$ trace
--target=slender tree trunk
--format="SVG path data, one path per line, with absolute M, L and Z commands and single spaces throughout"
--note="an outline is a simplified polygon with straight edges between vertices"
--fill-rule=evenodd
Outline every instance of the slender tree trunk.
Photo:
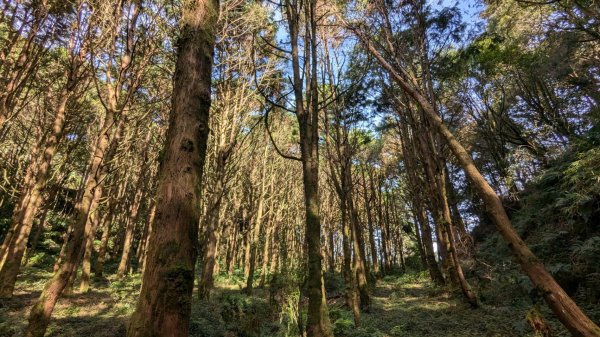
M 377 274 L 379 271 L 379 264 L 377 254 L 377 248 L 375 240 L 373 221 L 373 217 L 371 207 L 371 199 L 374 195 L 374 193 L 371 193 L 371 196 L 369 196 L 367 185 L 367 181 L 365 177 L 365 170 L 363 170 L 362 175 L 363 175 L 364 195 L 365 211 L 366 209 L 368 227 L 369 235 L 369 241 L 371 253 L 372 265 L 373 273 Z M 372 178 L 370 175 L 371 192 L 372 192 L 374 188 Z
M 82 271 L 80 287 L 80 292 L 84 293 L 88 292 L 90 284 L 91 264 L 91 258 L 93 250 L 93 243 L 95 238 L 97 226 L 99 221 L 97 212 L 89 213 L 89 219 L 87 222 L 85 232 L 85 240 L 83 257 L 82 266 Z M 94 197 L 91 208 L 94 209 L 96 208 L 99 201 L 99 197 L 95 196 Z M 98 188 L 96 191 L 100 192 Z
M 40 218 L 40 219 L 29 248 L 26 251 L 24 259 L 24 264 L 28 263 L 31 256 L 35 253 L 39 240 L 43 233 L 46 225 L 46 221 L 48 213 L 50 209 L 47 204 Z
M 456 273 L 460 287 L 468 303 L 474 308 L 478 307 L 478 303 L 477 298 L 470 286 L 464 275 L 458 256 L 455 245 L 454 233 L 450 211 L 447 200 L 445 176 L 442 174 L 440 177 L 440 199 L 442 204 L 443 214 L 443 226 L 445 226 L 448 239 L 448 252 Z
M 342 232 L 343 267 L 343 275 L 345 282 L 345 298 L 346 304 L 349 308 L 353 308 L 355 296 L 354 292 L 355 288 L 354 284 L 355 280 L 352 270 L 353 270 L 352 261 L 352 253 L 350 244 L 351 233 L 347 218 L 347 204 L 340 199 L 340 208 Z
M 427 266 L 431 277 L 435 284 L 440 285 L 445 284 L 445 280 L 437 262 L 435 258 L 435 253 L 433 243 L 431 228 L 428 221 L 424 210 L 422 206 L 417 206 L 417 208 L 415 211 L 420 228 L 422 233 L 423 233 L 422 238 L 424 245 L 424 249 L 426 257 Z
M 113 113 L 109 111 L 106 116 L 89 164 L 89 175 L 84 187 L 81 199 L 76 206 L 76 217 L 73 222 L 73 233 L 71 238 L 67 243 L 65 253 L 65 260 L 60 265 L 59 269 L 46 284 L 38 300 L 31 310 L 26 335 L 28 337 L 40 337 L 44 335 L 56 302 L 67 286 L 73 274 L 76 270 L 83 252 L 85 232 L 91 207 L 95 198 L 100 198 L 102 194 L 102 182 L 105 178 L 108 164 L 103 162 L 108 155 L 110 145 L 114 119 Z M 121 121 L 115 131 L 118 135 Z
M 327 232 L 328 245 L 329 249 L 328 254 L 328 268 L 330 273 L 334 273 L 335 271 L 335 251 L 334 234 L 333 219 L 330 223 L 329 228 Z
M 53 267 L 53 273 L 56 273 L 60 267 L 65 256 L 67 248 L 68 243 L 73 231 L 73 223 L 70 223 L 67 227 L 62 237 L 63 239 L 59 253 Z
M 244 276 L 246 279 L 249 277 L 251 258 L 252 241 L 254 230 L 254 226 L 253 224 L 249 222 L 248 224 L 248 228 L 246 231 L 245 239 L 244 244 Z
M 600 336 L 600 328 L 588 317 L 581 310 L 547 271 L 542 263 L 531 251 L 520 237 L 513 227 L 500 198 L 478 170 L 469 154 L 458 141 L 426 98 L 416 89 L 381 55 L 364 35 L 358 33 L 360 40 L 399 86 L 421 106 L 430 122 L 449 147 L 483 201 L 490 216 L 524 272 L 530 279 L 535 287 L 542 295 L 557 317 L 574 336 Z
M 108 213 L 101 221 L 102 227 L 102 235 L 100 245 L 98 250 L 98 254 L 96 262 L 94 266 L 94 273 L 95 277 L 102 277 L 104 269 L 104 264 L 106 256 L 112 223 L 113 215 Z
M 249 248 L 250 246 L 249 258 L 246 263 L 249 263 L 247 274 L 246 288 L 244 290 L 248 295 L 252 294 L 257 255 L 258 255 L 259 237 L 262 229 L 263 219 L 265 211 L 266 194 L 267 188 L 271 188 L 273 181 L 273 175 L 271 175 L 270 183 L 266 182 L 267 174 L 268 146 L 264 146 L 263 161 L 262 165 L 263 169 L 261 173 L 261 183 L 257 214 L 256 213 L 255 222 L 251 234 L 249 235 L 250 243 Z
M 156 212 L 156 204 L 155 200 L 152 200 L 151 203 L 147 222 L 144 228 L 143 238 L 140 243 L 140 245 L 138 249 L 139 253 L 137 259 L 138 257 L 138 270 L 143 273 L 146 257 L 147 248 L 150 236 L 152 232 L 152 224 L 153 224 Z
M 171 113 L 166 141 L 165 157 L 160 168 L 156 216 L 149 242 L 141 292 L 136 310 L 129 321 L 128 337 L 165 336 L 188 337 L 195 264 L 197 255 L 200 188 L 207 145 L 212 63 L 215 35 L 215 26 L 220 4 L 217 0 L 196 0 L 184 7 L 181 31 L 177 44 L 178 48 Z
M 380 225 L 381 234 L 381 238 L 382 256 L 383 254 L 382 263 L 382 270 L 384 274 L 388 273 L 390 268 L 390 256 L 388 248 L 388 231 L 385 229 L 388 227 L 390 219 L 389 214 L 389 198 L 390 197 L 386 196 L 383 202 L 383 216 L 382 221 Z M 380 190 L 380 197 L 384 193 Z
M 239 226 L 237 223 L 233 223 L 230 230 L 230 235 L 228 239 L 229 241 L 229 249 L 227 254 L 226 263 L 226 267 L 228 275 L 232 275 L 234 270 L 236 259 L 235 260 L 237 250 L 238 236 L 238 230 Z
M 51 174 L 51 162 L 57 151 L 59 142 L 62 137 L 66 115 L 66 105 L 72 93 L 71 87 L 73 83 L 69 83 L 62 89 L 53 124 L 52 133 L 39 157 L 33 159 L 28 169 L 24 183 L 24 191 L 16 205 L 13 214 L 11 230 L 6 236 L 0 252 L 0 297 L 11 297 L 19 270 L 36 214 L 43 200 L 43 191 Z
M 347 201 L 349 205 L 348 209 L 350 217 L 350 224 L 352 232 L 352 239 L 354 254 L 354 270 L 357 283 L 356 286 L 358 289 L 360 297 L 360 308 L 366 308 L 370 306 L 370 296 L 368 292 L 367 275 L 364 259 L 364 253 L 361 253 L 361 239 L 362 233 L 360 229 L 358 221 L 359 219 L 353 204 L 352 196 L 350 194 Z
M 263 248 L 262 261 L 259 286 L 261 288 L 263 288 L 265 284 L 267 276 L 267 268 L 269 260 L 269 253 L 271 249 L 271 238 L 273 230 L 274 223 L 273 218 L 275 217 L 271 217 L 266 229 L 265 243 Z
M 424 247 L 421 231 L 419 227 L 418 221 L 413 209 L 413 222 L 414 226 L 412 228 L 414 229 L 415 233 L 416 242 L 417 248 L 419 252 L 419 256 L 421 261 L 422 266 L 427 266 L 427 262 Z
M 130 255 L 131 249 L 133 242 L 134 231 L 137 224 L 138 215 L 144 188 L 138 180 L 138 187 L 135 192 L 134 199 L 129 210 L 129 217 L 128 222 L 126 228 L 124 241 L 122 253 L 120 261 L 118 268 L 117 275 L 120 278 L 124 277 L 128 270 L 130 262 Z M 139 181 L 143 178 L 140 176 Z
M 118 203 L 122 201 L 125 193 L 129 178 L 129 174 L 127 174 L 123 180 L 118 185 L 117 192 L 114 198 L 110 199 L 107 213 L 103 219 L 103 231 L 97 259 L 94 269 L 94 273 L 96 277 L 102 277 L 104 270 L 104 265 L 108 249 L 108 243 L 113 222 L 116 217 L 116 214 Z
M 215 208 L 210 216 L 206 233 L 207 236 L 205 240 L 206 244 L 202 266 L 202 273 L 198 288 L 198 295 L 200 299 L 208 300 L 210 296 L 210 293 L 214 285 L 213 272 L 214 272 L 216 251 L 217 247 L 217 239 L 216 232 L 219 227 L 219 205 L 214 205 Z M 218 202 L 220 205 L 220 199 Z

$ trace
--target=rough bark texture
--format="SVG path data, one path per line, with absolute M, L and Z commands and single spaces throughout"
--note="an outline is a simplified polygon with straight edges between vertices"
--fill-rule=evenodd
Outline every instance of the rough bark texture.
M 195 263 L 198 251 L 198 223 L 200 216 L 199 202 L 203 169 L 207 144 L 212 64 L 215 36 L 215 26 L 219 8 L 218 0 L 195 0 L 184 7 L 181 31 L 177 45 L 177 58 L 171 112 L 166 140 L 165 156 L 160 168 L 156 215 L 149 242 L 141 292 L 136 310 L 131 318 L 127 336 L 134 337 L 167 336 L 188 337 Z

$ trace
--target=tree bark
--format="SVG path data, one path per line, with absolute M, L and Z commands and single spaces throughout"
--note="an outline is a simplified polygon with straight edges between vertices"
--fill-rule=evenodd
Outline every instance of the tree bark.
M 372 265 L 372 270 L 376 275 L 379 271 L 379 265 L 377 252 L 377 248 L 375 240 L 373 222 L 373 216 L 371 208 L 371 201 L 374 196 L 374 189 L 373 182 L 371 173 L 369 176 L 370 189 L 367 188 L 367 181 L 365 177 L 365 169 L 362 172 L 363 177 L 364 193 L 364 200 L 365 208 L 367 215 L 367 219 L 369 235 L 369 241 L 371 253 Z M 369 190 L 371 191 L 371 195 L 369 195 Z
M 533 284 L 541 293 L 549 306 L 558 318 L 574 336 L 600 336 L 600 329 L 577 305 L 566 293 L 548 272 L 541 261 L 532 252 L 514 229 L 500 198 L 478 170 L 469 154 L 455 137 L 427 99 L 378 52 L 368 38 L 358 31 L 354 30 L 365 47 L 377 60 L 399 86 L 422 107 L 426 117 L 449 147 L 483 201 L 489 214 L 501 235 L 506 242 L 525 274 L 529 277 Z
M 89 214 L 95 198 L 100 198 L 102 194 L 102 184 L 107 172 L 108 164 L 104 162 L 108 154 L 113 131 L 118 134 L 122 121 L 115 129 L 114 125 L 114 115 L 109 111 L 106 115 L 89 164 L 89 174 L 83 190 L 82 196 L 76 207 L 76 217 L 73 222 L 73 233 L 66 245 L 65 258 L 54 275 L 46 284 L 38 300 L 31 310 L 26 335 L 28 337 L 39 337 L 43 336 L 50 321 L 51 314 L 58 299 L 67 286 L 73 274 L 76 270 L 83 252 L 85 231 L 88 223 Z
M 128 223 L 127 223 L 122 253 L 117 273 L 117 277 L 121 278 L 125 276 L 128 271 L 130 263 L 130 255 L 131 249 L 133 242 L 134 231 L 137 224 L 137 221 L 144 188 L 143 184 L 141 183 L 142 177 L 140 176 L 138 180 L 136 191 L 132 202 L 129 211 Z
M 90 284 L 91 264 L 91 258 L 93 250 L 93 243 L 95 238 L 96 232 L 97 227 L 99 220 L 97 212 L 93 212 L 88 215 L 89 218 L 86 225 L 84 236 L 85 243 L 84 244 L 84 249 L 82 265 L 82 271 L 80 287 L 80 292 L 84 293 L 88 292 Z M 91 209 L 95 209 L 99 202 L 99 198 L 96 194 L 92 203 Z M 94 192 L 99 193 L 99 188 Z
M 198 249 L 198 224 L 200 217 L 199 203 L 203 169 L 207 146 L 211 83 L 212 63 L 215 39 L 215 26 L 219 10 L 219 0 L 195 0 L 184 7 L 181 31 L 177 44 L 177 56 L 171 112 L 166 140 L 165 156 L 160 168 L 156 216 L 149 242 L 141 292 L 136 309 L 129 322 L 128 337 L 168 336 L 188 337 L 195 263 Z
M 327 337 L 332 336 L 329 320 L 322 272 L 321 231 L 321 222 L 319 210 L 319 157 L 318 153 L 319 141 L 319 108 L 317 78 L 317 24 L 316 1 L 311 0 L 303 4 L 303 8 L 297 8 L 298 3 L 286 1 L 286 13 L 290 35 L 293 89 L 295 101 L 296 114 L 299 125 L 305 212 L 305 241 L 307 258 L 306 294 L 308 298 L 308 304 L 306 330 L 308 337 Z M 303 87 L 303 78 L 301 74 L 298 36 L 300 31 L 300 14 L 304 11 L 306 30 L 306 59 L 310 59 L 310 70 L 306 69 L 309 75 L 306 79 L 309 87 L 304 96 Z M 303 106 L 307 101 L 307 107 Z
M 43 201 L 42 195 L 51 174 L 51 163 L 63 134 L 66 115 L 67 103 L 74 91 L 76 85 L 79 80 L 78 70 L 79 64 L 73 60 L 71 68 L 68 73 L 68 80 L 60 92 L 51 134 L 45 145 L 44 150 L 39 153 L 39 157 L 34 158 L 27 171 L 22 194 L 14 209 L 11 228 L 6 236 L 0 251 L 0 297 L 11 297 L 20 267 L 22 259 L 36 214 Z
M 358 216 L 353 204 L 352 195 L 349 195 L 347 201 L 349 205 L 348 209 L 350 218 L 349 224 L 350 224 L 352 232 L 352 241 L 354 253 L 354 269 L 356 280 L 357 281 L 356 286 L 358 289 L 360 297 L 360 307 L 364 309 L 370 306 L 370 296 L 368 292 L 368 284 L 364 259 L 364 253 L 361 252 L 362 248 L 362 232 L 360 229 L 358 221 L 359 221 Z

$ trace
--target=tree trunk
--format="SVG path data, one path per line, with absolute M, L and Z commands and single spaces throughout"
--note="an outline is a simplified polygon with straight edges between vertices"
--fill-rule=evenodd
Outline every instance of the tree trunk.
M 200 215 L 199 203 L 203 169 L 207 146 L 212 64 L 215 38 L 215 25 L 219 9 L 219 0 L 197 0 L 184 7 L 181 31 L 178 42 L 177 57 L 171 112 L 166 140 L 165 156 L 160 169 L 156 216 L 148 245 L 147 260 L 143 276 L 143 283 L 136 310 L 129 321 L 128 337 L 162 336 L 188 337 L 195 264 L 197 256 L 198 226 Z
M 73 274 L 76 270 L 83 252 L 85 232 L 93 200 L 102 196 L 102 183 L 107 173 L 108 163 L 104 163 L 105 157 L 110 157 L 108 153 L 111 142 L 111 137 L 114 121 L 114 113 L 107 111 L 102 128 L 89 163 L 88 178 L 85 183 L 81 199 L 76 206 L 76 217 L 73 222 L 73 233 L 71 239 L 66 243 L 65 258 L 55 274 L 46 284 L 38 300 L 31 310 L 26 335 L 28 337 L 39 337 L 43 336 L 50 321 L 51 314 L 58 299 L 67 286 Z M 122 124 L 122 119 L 116 128 L 115 133 L 119 135 Z
M 350 243 L 352 234 L 347 219 L 347 204 L 340 199 L 341 227 L 342 225 L 342 239 L 343 261 L 343 275 L 345 282 L 345 297 L 346 305 L 350 308 L 354 308 L 355 294 L 354 295 L 355 288 L 354 284 L 355 282 L 355 278 L 353 273 L 352 258 L 352 253 Z
M 91 264 L 91 258 L 93 250 L 93 243 L 95 238 L 97 226 L 99 221 L 97 212 L 91 212 L 88 216 L 89 218 L 86 225 L 84 241 L 85 240 L 83 257 L 82 266 L 82 271 L 80 287 L 80 292 L 84 293 L 88 292 L 90 284 Z M 96 209 L 99 201 L 99 198 L 96 194 L 92 203 L 91 209 Z M 97 188 L 96 193 L 101 192 Z
M 217 239 L 216 232 L 219 227 L 219 205 L 214 205 L 215 208 L 210 216 L 206 233 L 207 236 L 205 241 L 206 245 L 204 251 L 204 255 L 202 263 L 202 272 L 200 281 L 198 285 L 198 295 L 200 299 L 208 300 L 214 284 L 213 274 L 215 265 L 215 260 L 217 245 Z M 216 202 L 220 204 L 220 200 Z
M 129 217 L 128 222 L 126 228 L 124 241 L 122 253 L 120 261 L 118 268 L 117 275 L 120 278 L 124 277 L 128 270 L 130 262 L 130 254 L 133 241 L 134 232 L 137 222 L 144 187 L 142 186 L 141 181 L 142 177 L 140 176 L 135 194 L 131 206 L 129 210 Z
M 420 228 L 423 234 L 422 236 L 428 269 L 429 269 L 430 275 L 435 284 L 440 285 L 445 285 L 445 280 L 437 262 L 435 257 L 435 253 L 433 243 L 431 228 L 430 226 L 424 210 L 422 206 L 417 206 L 419 207 L 415 210 Z
M 56 108 L 51 137 L 46 142 L 44 150 L 39 153 L 39 157 L 34 158 L 28 168 L 24 184 L 24 189 L 13 213 L 11 230 L 6 236 L 0 252 L 0 297 L 11 297 L 20 268 L 22 258 L 25 251 L 35 216 L 43 200 L 42 195 L 51 174 L 51 162 L 57 151 L 59 142 L 62 137 L 66 115 L 66 109 L 67 103 L 72 93 L 71 87 L 73 83 L 69 81 L 61 91 L 58 105 Z
M 525 244 L 513 227 L 500 198 L 478 170 L 469 154 L 457 140 L 427 99 L 416 89 L 384 58 L 380 54 L 366 37 L 358 32 L 359 39 L 399 86 L 421 106 L 427 118 L 442 138 L 447 144 L 485 204 L 488 213 L 526 275 L 530 278 L 534 286 L 542 293 L 545 300 L 558 318 L 574 336 L 600 336 L 600 328 L 590 319 L 581 310 L 547 271 L 542 263 Z
M 363 177 L 364 191 L 364 198 L 365 208 L 367 215 L 367 219 L 369 235 L 369 241 L 371 253 L 372 265 L 372 270 L 376 275 L 379 271 L 379 265 L 377 252 L 377 248 L 375 240 L 373 221 L 373 216 L 371 208 L 371 198 L 374 197 L 374 187 L 372 177 L 372 175 L 369 175 L 369 180 L 370 186 L 371 196 L 369 196 L 369 189 L 367 189 L 367 181 L 365 177 L 365 169 L 362 172 Z
M 330 273 L 334 273 L 335 271 L 335 252 L 334 233 L 334 229 L 333 220 L 331 220 L 329 226 L 329 228 L 327 232 L 328 246 L 329 247 L 328 254 L 328 268 Z
M 128 173 L 118 185 L 116 195 L 110 199 L 108 209 L 102 223 L 103 225 L 103 231 L 97 259 L 94 269 L 94 273 L 96 277 L 102 277 L 104 270 L 104 265 L 106 258 L 108 247 L 108 243 L 113 222 L 116 217 L 116 213 L 118 205 L 124 197 L 130 175 Z
M 156 201 L 152 199 L 148 215 L 148 219 L 145 225 L 144 230 L 143 237 L 138 248 L 138 264 L 137 262 L 138 267 L 137 269 L 143 273 L 145 265 L 146 255 L 149 238 L 152 232 L 152 224 L 153 224 L 156 212 Z
M 265 243 L 263 248 L 262 261 L 259 286 L 262 289 L 266 283 L 267 273 L 267 268 L 269 260 L 269 255 L 271 248 L 271 238 L 274 224 L 273 217 L 271 217 L 266 229 Z
M 48 213 L 50 209 L 47 204 L 44 210 L 40 219 L 29 248 L 26 251 L 24 260 L 24 264 L 27 264 L 32 254 L 34 254 L 40 239 L 44 231 L 46 225 L 46 221 Z
M 95 277 L 103 277 L 104 266 L 108 245 L 113 217 L 113 214 L 108 214 L 102 219 L 101 223 L 103 228 L 102 231 L 102 235 L 100 245 L 96 262 L 94 266 L 94 273 Z
M 350 218 L 350 224 L 352 232 L 352 241 L 354 253 L 354 271 L 357 283 L 356 286 L 358 289 L 360 297 L 360 307 L 364 309 L 370 307 L 370 296 L 368 292 L 366 269 L 364 261 L 364 253 L 361 253 L 362 244 L 361 240 L 362 232 L 360 229 L 358 221 L 359 221 L 358 216 L 353 204 L 352 195 L 349 195 L 347 201 L 349 205 L 348 209 Z

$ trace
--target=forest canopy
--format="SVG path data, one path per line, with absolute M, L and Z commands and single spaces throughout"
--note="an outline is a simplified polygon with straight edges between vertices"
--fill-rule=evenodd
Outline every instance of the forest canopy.
M 460 0 L 456 1 L 416 0 L 331 1 L 315 0 L 2 0 L 0 21 L 0 336 L 253 336 L 357 337 L 362 336 L 600 336 L 600 3 L 596 0 Z

